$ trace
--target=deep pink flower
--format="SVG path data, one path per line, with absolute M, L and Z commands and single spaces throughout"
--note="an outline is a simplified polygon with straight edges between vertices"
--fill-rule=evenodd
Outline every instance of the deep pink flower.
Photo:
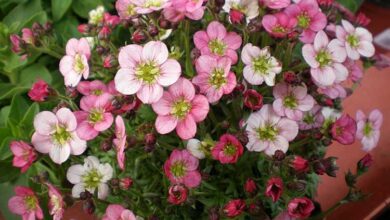
M 301 197 L 303 198 L 295 198 L 291 200 L 288 204 L 287 209 L 288 207 L 288 212 L 291 217 L 298 218 L 305 218 L 309 217 L 311 213 L 314 209 L 315 208 L 313 202 L 309 199 L 305 197 Z
M 188 80 L 184 78 L 180 78 L 177 82 L 168 88 L 168 91 L 164 91 L 162 98 L 156 103 L 152 104 L 152 108 L 158 114 L 155 124 L 157 132 L 161 134 L 166 134 L 172 131 L 176 128 L 176 132 L 181 139 L 189 139 L 195 136 L 197 128 L 196 123 L 205 120 L 209 110 L 209 105 L 206 97 L 202 95 L 195 95 L 195 89 L 192 83 Z
M 31 29 L 29 28 L 23 28 L 22 31 L 22 38 L 24 42 L 28 44 L 32 44 L 32 46 L 35 42 L 34 34 L 33 33 Z
M 37 158 L 37 154 L 34 149 L 29 145 L 26 143 L 22 141 L 12 141 L 10 144 L 10 148 L 14 156 L 13 161 L 13 166 L 21 168 L 21 172 L 23 173 L 27 171 L 29 167 L 30 167 Z
M 203 17 L 205 8 L 205 7 L 201 5 L 203 4 L 203 0 L 172 0 L 171 3 L 170 7 L 165 7 L 162 13 L 166 19 L 172 22 L 178 22 L 182 20 L 186 17 L 192 20 L 199 20 Z
M 180 184 L 176 184 L 169 187 L 168 192 L 168 202 L 172 203 L 170 204 L 178 205 L 186 201 L 188 196 L 188 189 L 184 186 Z
M 28 93 L 28 97 L 29 95 L 30 99 L 37 102 L 41 102 L 45 101 L 45 100 L 49 94 L 49 87 L 47 83 L 43 80 L 39 79 L 33 84 L 29 92 Z
M 244 210 L 246 206 L 245 201 L 241 199 L 234 199 L 236 200 L 231 200 L 223 207 L 223 211 L 227 217 L 232 218 L 240 215 Z
M 300 40 L 304 43 L 312 43 L 315 37 L 315 33 L 319 31 L 324 29 L 327 23 L 327 19 L 325 15 L 321 12 L 319 8 L 316 0 L 302 0 L 298 2 L 300 3 L 289 5 L 284 11 L 288 16 L 296 18 L 297 22 L 297 26 L 302 29 L 302 33 L 300 36 Z
M 59 67 L 61 73 L 64 77 L 65 85 L 73 87 L 77 85 L 82 78 L 87 79 L 89 75 L 89 67 L 88 60 L 91 54 L 91 50 L 87 40 L 84 37 L 79 40 L 72 38 L 67 42 L 66 49 L 66 55 L 61 59 Z
M 118 60 L 121 68 L 120 68 L 115 77 L 115 84 L 116 90 L 125 95 L 131 95 L 136 93 L 138 98 L 144 103 L 148 103 L 149 104 L 157 102 L 163 95 L 163 87 L 169 86 L 177 81 L 181 74 L 181 67 L 178 61 L 168 58 L 169 53 L 167 47 L 162 41 L 150 41 L 143 46 L 132 44 L 124 47 L 120 50 Z
M 347 145 L 351 144 L 355 141 L 355 137 L 357 129 L 357 126 L 356 121 L 347 114 L 344 114 L 334 122 L 331 128 L 331 132 L 332 138 L 342 144 Z
M 107 111 L 109 106 L 111 102 L 111 95 L 106 93 L 100 96 L 87 96 L 80 100 L 80 105 L 81 111 L 74 112 L 77 119 L 78 124 L 77 129 L 77 133 L 80 138 L 84 140 L 91 140 L 95 138 L 99 133 L 106 130 L 112 125 L 113 121 L 113 117 L 111 113 Z
M 259 0 L 261 4 L 262 4 L 269 8 L 274 9 L 281 9 L 286 7 L 290 5 L 291 1 L 292 0 Z
M 299 156 L 294 156 L 293 160 L 292 160 L 290 165 L 295 171 L 300 172 L 304 172 L 308 171 L 309 167 L 309 164 L 307 160 Z
M 50 215 L 54 216 L 53 217 L 53 220 L 61 220 L 63 216 L 65 209 L 65 202 L 63 201 L 63 197 L 59 190 L 51 184 L 48 183 L 47 186 L 48 186 L 49 202 L 48 206 Z
M 355 18 L 355 22 L 359 25 L 366 27 L 367 25 L 371 23 L 371 19 L 364 14 L 363 12 L 359 12 Z
M 191 81 L 200 88 L 200 92 L 205 95 L 210 103 L 214 103 L 218 101 L 225 94 L 230 94 L 234 89 L 236 85 L 236 77 L 234 73 L 230 71 L 231 64 L 231 60 L 225 57 L 219 58 L 207 55 L 202 55 L 197 59 L 195 64 L 196 68 L 198 74 Z
M 127 136 L 126 134 L 125 125 L 122 116 L 118 115 L 115 120 L 115 138 L 113 139 L 113 143 L 117 152 L 117 161 L 119 166 L 123 171 L 125 167 L 125 156 L 126 140 Z
M 167 176 L 172 184 L 183 184 L 189 188 L 194 188 L 198 186 L 201 182 L 201 175 L 197 169 L 199 164 L 199 160 L 186 150 L 180 150 L 174 149 L 169 158 L 164 165 L 164 171 Z
M 106 12 L 105 12 L 103 16 L 103 20 L 104 24 L 110 27 L 111 28 L 112 28 L 116 26 L 120 23 L 120 19 L 119 17 L 115 15 L 111 15 L 110 13 Z
M 32 143 L 37 151 L 41 153 L 48 154 L 55 163 L 60 164 L 67 160 L 71 154 L 74 155 L 80 155 L 85 151 L 87 146 L 86 141 L 80 139 L 76 132 L 77 122 L 75 115 L 67 108 L 60 108 L 55 114 L 48 111 L 44 111 L 37 114 L 34 119 L 34 125 L 35 131 L 32 137 Z
M 301 121 L 299 123 L 299 129 L 302 130 L 309 130 L 314 128 L 318 128 L 322 126 L 324 120 L 324 116 L 322 115 L 321 110 L 322 109 L 320 105 L 315 104 L 313 108 L 309 111 L 305 112 L 303 117 Z
M 297 121 L 300 121 L 303 117 L 304 113 L 312 109 L 315 102 L 312 96 L 308 94 L 306 86 L 292 86 L 285 83 L 279 83 L 274 87 L 273 92 L 273 96 L 275 97 L 275 101 L 273 103 L 273 110 L 280 116 L 285 116 L 290 119 Z
M 11 212 L 15 214 L 20 215 L 23 219 L 24 220 L 28 220 L 43 219 L 43 213 L 38 201 L 38 199 L 35 194 L 34 191 L 27 187 L 21 186 L 16 186 L 14 190 L 16 195 L 11 198 L 8 202 L 8 207 Z
M 126 220 L 136 220 L 136 217 L 133 212 L 129 210 L 124 208 L 123 206 L 116 204 L 109 204 L 104 215 L 102 218 L 102 220 L 119 220 L 117 219 Z
M 219 160 L 222 164 L 235 163 L 236 163 L 238 159 L 243 153 L 243 147 L 239 140 L 234 136 L 230 134 L 225 134 L 221 136 L 219 140 L 216 144 L 211 150 L 211 154 L 214 159 Z
M 249 177 L 245 183 L 244 188 L 246 192 L 250 193 L 250 194 L 255 192 L 257 189 L 257 188 L 256 184 L 254 180 L 250 178 Z
M 283 192 L 283 182 L 281 178 L 277 177 L 273 177 L 268 180 L 267 183 L 265 194 L 266 196 L 271 198 L 273 202 L 275 202 L 279 199 Z
M 380 128 L 383 122 L 383 116 L 381 112 L 377 109 L 376 109 L 372 111 L 371 111 L 368 117 L 360 110 L 356 112 L 357 128 L 356 137 L 360 140 L 363 146 L 363 150 L 367 152 L 370 151 L 376 147 L 378 143 L 380 136 Z
M 11 50 L 15 53 L 17 54 L 21 52 L 22 50 L 21 46 L 22 42 L 22 40 L 18 35 L 14 34 L 10 35 L 10 38 L 12 46 Z
M 263 105 L 263 96 L 253 89 L 249 89 L 245 91 L 243 95 L 244 97 L 244 105 L 248 108 L 252 110 L 260 110 Z
M 272 35 L 273 36 L 278 38 L 282 38 L 293 31 L 293 29 L 297 24 L 297 19 L 293 17 L 291 17 L 285 13 L 283 12 L 278 12 L 280 13 L 266 15 L 263 17 L 262 24 L 266 31 Z
M 316 35 L 314 40 L 314 44 L 305 44 L 302 49 L 302 54 L 305 60 L 311 68 L 310 70 L 312 78 L 317 85 L 322 86 L 330 86 L 336 82 L 340 82 L 346 79 L 348 75 L 348 71 L 342 63 L 346 60 L 346 53 L 341 41 L 334 39 L 329 42 L 329 38 L 324 31 L 319 31 Z
M 220 23 L 216 21 L 212 21 L 208 26 L 206 31 L 199 31 L 195 33 L 193 38 L 196 48 L 200 50 L 202 55 L 211 55 L 219 57 L 228 57 L 231 61 L 232 64 L 235 64 L 237 62 L 238 58 L 237 54 L 235 50 L 239 49 L 241 45 L 242 41 L 241 37 L 237 33 L 233 32 L 227 32 L 226 28 Z

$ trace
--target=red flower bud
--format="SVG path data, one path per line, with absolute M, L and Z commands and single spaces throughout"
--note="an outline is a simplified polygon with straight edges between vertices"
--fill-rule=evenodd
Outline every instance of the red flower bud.
M 23 28 L 22 31 L 22 38 L 25 43 L 34 45 L 35 41 L 35 40 L 32 30 L 28 28 Z
M 146 36 L 144 32 L 141 30 L 140 29 L 136 30 L 133 34 L 131 39 L 134 43 L 138 44 L 142 43 L 146 40 Z
M 114 62 L 114 59 L 112 55 L 107 55 L 109 56 L 104 57 L 103 63 L 103 67 L 108 69 L 112 67 Z
M 366 170 L 367 169 L 373 164 L 373 160 L 371 154 L 367 153 L 363 158 L 359 160 L 358 165 L 358 169 L 362 170 Z
M 231 9 L 229 13 L 229 17 L 232 24 L 242 24 L 245 20 L 245 16 L 241 11 L 233 9 Z
M 258 91 L 251 89 L 249 89 L 244 92 L 244 105 L 248 108 L 254 110 L 259 110 L 263 105 L 263 96 L 257 92 Z
M 130 188 L 132 186 L 133 182 L 133 180 L 129 177 L 124 177 L 126 178 L 121 178 L 119 182 L 119 186 L 122 190 L 126 190 Z
M 265 194 L 267 197 L 271 197 L 273 202 L 275 202 L 279 199 L 282 194 L 283 190 L 283 184 L 282 179 L 278 177 L 275 177 L 268 180 L 266 189 Z
M 355 22 L 359 25 L 363 26 L 367 26 L 371 21 L 371 19 L 366 16 L 363 12 L 359 12 L 355 19 Z
M 111 29 L 107 26 L 103 26 L 99 32 L 98 34 L 98 38 L 101 39 L 108 39 L 108 38 L 111 33 Z
M 227 217 L 228 217 L 232 218 L 240 215 L 244 210 L 246 206 L 245 201 L 241 199 L 236 199 L 230 201 L 224 206 L 223 211 Z
M 22 49 L 21 50 L 22 40 L 18 35 L 14 34 L 13 34 L 10 36 L 11 44 L 12 42 L 12 46 L 11 50 L 15 53 L 20 53 Z
M 168 196 L 168 202 L 169 202 L 176 205 L 180 204 L 186 201 L 187 199 L 188 194 L 188 190 L 185 186 L 181 185 L 174 185 L 169 187 Z
M 295 156 L 290 165 L 295 171 L 300 172 L 304 172 L 308 171 L 309 165 L 308 161 L 303 158 L 299 156 Z
M 104 12 L 103 18 L 104 24 L 109 26 L 111 27 L 113 27 L 117 26 L 120 22 L 120 18 L 118 16 L 114 15 L 110 15 L 110 14 L 106 12 L 105 14 Z
M 28 95 L 32 101 L 41 102 L 45 101 L 49 94 L 49 87 L 47 83 L 43 80 L 37 80 L 32 86 L 32 87 L 28 93 Z
M 144 140 L 146 145 L 154 145 L 156 142 L 156 137 L 153 133 L 149 133 L 145 135 Z
M 249 180 L 248 178 L 244 186 L 245 191 L 251 194 L 255 192 L 257 189 L 257 187 L 255 181 L 253 179 L 249 178 Z
M 86 34 L 88 33 L 90 29 L 88 24 L 80 24 L 77 28 L 77 30 L 80 31 L 78 32 L 82 34 Z

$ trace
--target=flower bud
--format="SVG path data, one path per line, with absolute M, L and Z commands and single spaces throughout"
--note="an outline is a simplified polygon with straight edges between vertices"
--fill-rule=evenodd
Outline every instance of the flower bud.
M 195 48 L 194 47 L 191 51 L 190 56 L 194 64 L 196 60 L 196 59 L 200 57 L 201 55 L 201 53 L 199 49 Z
M 154 25 L 149 25 L 147 29 L 150 35 L 151 36 L 153 37 L 158 35 L 159 33 L 159 32 L 158 28 Z
M 91 198 L 92 196 L 92 195 L 89 191 L 85 191 L 80 193 L 80 198 L 81 200 L 85 200 Z
M 356 24 L 366 27 L 371 21 L 371 19 L 366 16 L 363 12 L 359 12 L 355 19 Z
M 185 186 L 181 185 L 172 185 L 174 186 L 170 186 L 168 192 L 168 202 L 172 203 L 170 204 L 178 205 L 186 201 L 187 199 L 188 194 L 188 190 Z
M 78 93 L 79 94 L 76 88 L 77 87 L 66 87 L 65 94 L 66 92 L 66 96 L 70 97 L 68 98 L 73 98 L 77 97 Z
M 354 186 L 356 183 L 357 176 L 356 176 L 351 173 L 351 171 L 349 171 L 345 174 L 345 178 L 346 184 L 350 187 L 354 187 Z
M 144 32 L 140 29 L 139 29 L 135 31 L 132 36 L 131 39 L 134 43 L 139 44 L 143 43 L 146 39 L 146 36 Z
M 241 12 L 241 11 L 233 9 L 230 9 L 229 16 L 229 18 L 232 24 L 243 24 L 245 21 L 245 17 L 244 13 Z
M 258 91 L 251 89 L 249 89 L 244 92 L 244 105 L 248 108 L 255 111 L 260 109 L 263 105 L 263 96 L 257 92 Z
M 112 147 L 112 138 L 108 138 L 104 140 L 101 143 L 100 147 L 102 151 L 107 152 L 112 149 L 113 145 Z
M 53 23 L 49 21 L 45 23 L 44 28 L 44 29 L 46 33 L 50 33 L 52 31 L 53 27 Z
M 276 161 L 282 161 L 284 160 L 286 155 L 285 154 L 284 152 L 280 150 L 276 150 L 273 156 L 273 159 Z
M 84 35 L 88 34 L 90 30 L 90 26 L 87 24 L 80 24 L 77 28 L 78 32 Z
M 244 186 L 245 191 L 250 194 L 252 194 L 256 192 L 257 188 L 256 184 L 254 180 L 250 178 L 248 178 Z
M 218 208 L 214 207 L 213 207 L 209 209 L 208 212 L 208 219 L 211 220 L 217 220 L 221 219 L 219 217 L 219 212 Z
M 373 164 L 373 160 L 371 154 L 367 153 L 363 158 L 358 161 L 357 166 L 357 170 L 358 174 L 361 174 L 367 171 L 369 167 Z
M 22 31 L 22 37 L 23 41 L 27 44 L 31 44 L 33 45 L 35 44 L 35 40 L 32 30 L 28 28 L 23 28 Z
M 305 181 L 301 181 L 299 180 L 297 181 L 291 182 L 287 184 L 287 188 L 293 191 L 296 191 L 301 192 L 305 190 L 306 186 L 306 182 Z
M 39 102 L 43 102 L 48 97 L 49 93 L 49 87 L 47 83 L 43 80 L 39 79 L 33 84 L 29 92 L 28 91 L 28 95 L 32 101 Z
M 148 145 L 154 145 L 156 142 L 156 138 L 155 134 L 151 133 L 149 133 L 145 135 L 144 140 L 145 144 Z
M 309 164 L 307 160 L 299 156 L 295 156 L 293 160 L 291 161 L 290 165 L 295 171 L 300 172 L 307 172 L 309 168 Z
M 119 185 L 120 189 L 124 190 L 128 190 L 132 185 L 133 184 L 133 180 L 129 177 L 124 177 L 126 178 L 121 178 L 119 182 Z
M 103 26 L 99 32 L 98 34 L 98 38 L 102 40 L 107 40 L 109 37 L 111 33 L 111 29 L 107 26 Z
M 252 19 L 249 23 L 247 28 L 249 33 L 253 33 L 258 32 L 261 30 L 262 26 L 262 22 L 261 21 L 263 20 L 259 19 L 255 19 L 257 18 L 253 19 Z
M 159 27 L 163 29 L 170 29 L 172 25 L 171 26 L 171 22 L 166 19 L 162 17 L 162 18 L 159 19 Z
M 15 54 L 19 54 L 22 50 L 22 46 L 23 44 L 22 40 L 18 35 L 14 34 L 12 34 L 11 36 L 10 34 L 10 39 L 12 44 L 12 48 L 11 49 Z
M 103 60 L 103 67 L 108 69 L 112 67 L 114 62 L 115 62 L 115 60 L 113 56 L 111 55 L 107 55 L 109 56 L 105 56 Z
M 246 206 L 245 201 L 241 199 L 237 199 L 229 201 L 225 206 L 224 205 L 223 211 L 226 216 L 232 218 L 240 215 L 244 210 Z

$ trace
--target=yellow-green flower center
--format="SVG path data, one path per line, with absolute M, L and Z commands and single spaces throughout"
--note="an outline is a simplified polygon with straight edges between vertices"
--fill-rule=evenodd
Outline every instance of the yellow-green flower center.
M 261 75 L 267 75 L 270 68 L 269 59 L 268 57 L 264 56 L 260 56 L 254 59 L 253 58 L 252 64 L 255 72 Z
M 212 73 L 209 79 L 209 83 L 214 86 L 214 87 L 218 89 L 222 87 L 222 86 L 226 84 L 226 79 L 224 75 L 224 69 L 220 68 L 215 68 Z
M 278 134 L 278 129 L 271 125 L 267 125 L 258 129 L 258 135 L 260 139 L 260 140 L 271 141 L 275 140 L 275 139 Z
M 278 25 L 272 29 L 272 32 L 277 33 L 286 33 L 287 31 L 285 27 Z
M 224 55 L 226 48 L 227 47 L 225 43 L 218 39 L 214 39 L 214 40 L 209 41 L 208 45 L 209 49 L 211 52 L 212 53 L 220 56 Z
M 370 136 L 373 129 L 371 125 L 372 124 L 368 122 L 366 123 L 365 124 L 365 125 L 363 129 L 363 132 L 364 136 L 368 136 L 366 137 Z
M 314 124 L 315 120 L 314 116 L 312 114 L 308 113 L 307 112 L 303 118 L 303 122 L 307 124 Z
M 102 109 L 94 109 L 92 110 L 91 110 L 88 116 L 88 121 L 92 123 L 96 123 L 102 121 L 104 117 L 103 113 L 104 113 Z
M 103 94 L 103 91 L 99 89 L 95 89 L 97 90 L 93 90 L 92 93 L 94 95 L 99 96 Z
M 83 62 L 82 56 L 78 54 L 75 55 L 74 66 L 74 70 L 76 73 L 80 73 L 84 70 L 85 66 Z
M 171 114 L 175 116 L 176 118 L 181 119 L 185 117 L 191 109 L 192 106 L 191 105 L 189 102 L 183 99 L 180 100 L 175 102 L 172 107 Z
M 226 144 L 228 145 L 225 145 L 223 151 L 225 155 L 232 156 L 236 154 L 237 149 L 234 145 L 230 144 Z
M 147 8 L 152 7 L 161 7 L 162 3 L 162 1 L 160 0 L 147 0 L 144 6 L 145 7 Z
M 347 36 L 346 40 L 352 48 L 357 48 L 359 45 L 359 41 L 358 37 L 354 36 L 356 35 L 351 34 Z
M 27 208 L 27 209 L 31 211 L 36 209 L 37 205 L 37 200 L 35 196 L 28 196 L 24 197 L 24 202 Z
M 331 62 L 331 57 L 329 53 L 325 50 L 322 50 L 318 52 L 315 59 L 316 59 L 316 60 L 320 65 L 320 67 L 324 67 L 329 65 Z
M 160 74 L 160 70 L 158 66 L 153 62 L 149 62 L 147 63 L 143 63 L 139 64 L 136 68 L 135 73 L 138 79 L 148 84 L 153 84 L 156 80 L 157 78 Z
M 91 169 L 91 170 L 86 173 L 86 174 L 82 176 L 82 180 L 85 186 L 85 188 L 97 188 L 101 182 L 101 181 L 103 177 L 98 171 L 97 169 Z
M 172 173 L 175 176 L 173 177 L 179 178 L 185 176 L 186 172 L 186 167 L 183 161 L 177 161 L 173 163 L 170 169 Z
M 311 20 L 309 16 L 308 16 L 306 12 L 304 12 L 297 16 L 298 24 L 298 26 L 302 28 L 303 29 L 305 29 L 309 27 Z
M 128 16 L 132 16 L 136 14 L 135 7 L 135 5 L 131 4 L 129 4 L 127 8 L 127 14 Z
M 290 95 L 286 96 L 283 100 L 283 105 L 288 108 L 293 109 L 297 107 L 298 103 L 297 104 L 297 100 L 293 95 Z
M 62 145 L 66 144 L 71 138 L 71 136 L 70 132 L 67 131 L 65 127 L 61 125 L 57 125 L 55 133 L 52 136 L 53 139 L 57 144 Z

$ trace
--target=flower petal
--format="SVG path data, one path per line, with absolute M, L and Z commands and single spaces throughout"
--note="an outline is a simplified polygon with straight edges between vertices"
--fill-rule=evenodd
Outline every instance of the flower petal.
M 37 132 L 35 132 L 32 137 L 32 141 L 31 141 L 34 146 L 34 147 L 38 152 L 43 153 L 45 154 L 50 152 L 51 147 L 54 145 L 52 140 L 51 136 L 47 135 L 41 135 Z
M 325 32 L 321 30 L 321 31 L 318 32 L 314 40 L 314 47 L 315 51 L 318 51 L 322 49 L 322 48 L 326 48 L 329 43 L 329 41 L 328 37 Z
M 160 85 L 165 86 L 169 86 L 176 82 L 179 78 L 181 74 L 181 67 L 178 61 L 172 59 L 168 59 L 167 61 L 163 63 L 160 67 L 161 74 L 157 79 L 157 81 Z
M 50 157 L 53 161 L 54 162 L 58 164 L 62 164 L 64 162 L 69 158 L 70 154 L 70 149 L 69 145 L 59 145 L 55 144 L 57 145 L 53 145 L 53 147 L 51 148 L 49 153 Z
M 136 67 L 137 63 L 141 62 L 142 48 L 143 50 L 142 46 L 134 44 L 132 44 L 121 48 L 118 57 L 118 61 L 120 65 L 121 68 L 125 68 L 132 69 Z
M 66 175 L 67 177 L 67 179 L 70 183 L 75 184 L 82 182 L 82 177 L 85 173 L 86 171 L 84 166 L 79 164 L 75 164 L 77 165 L 73 165 L 70 167 L 69 168 Z
M 213 21 L 208 25 L 207 30 L 208 37 L 211 39 L 217 39 L 221 40 L 225 38 L 226 34 L 227 34 L 226 29 L 222 24 L 216 21 Z
M 314 45 L 309 44 L 305 44 L 302 48 L 302 54 L 305 60 L 312 68 L 316 68 L 319 67 L 319 64 L 316 59 L 316 52 L 313 46 Z
M 195 95 L 195 89 L 192 83 L 187 79 L 183 78 L 179 78 L 179 80 L 168 88 L 169 93 L 171 94 L 173 99 L 176 100 L 180 98 L 185 98 L 185 100 L 189 101 L 193 99 Z
M 72 139 L 70 140 L 69 145 L 71 150 L 71 154 L 74 155 L 81 155 L 86 150 L 87 146 L 87 142 L 85 140 L 81 140 L 77 135 L 75 132 L 72 135 Z
M 152 84 L 150 85 L 143 85 L 137 93 L 137 97 L 145 104 L 151 104 L 156 102 L 161 98 L 163 94 L 163 87 L 157 84 Z
M 199 31 L 194 34 L 194 43 L 196 47 L 196 48 L 201 49 L 204 47 L 208 47 L 209 38 L 206 32 L 204 31 Z
M 172 131 L 176 128 L 177 124 L 177 119 L 170 115 L 166 115 L 166 116 L 159 115 L 156 120 L 155 125 L 157 132 L 161 134 L 166 134 Z
M 207 98 L 202 95 L 195 95 L 195 96 L 191 103 L 192 107 L 190 113 L 195 121 L 196 122 L 200 122 L 202 121 L 206 118 L 209 111 L 209 104 Z
M 141 87 L 142 83 L 137 79 L 135 75 L 134 70 L 125 68 L 121 68 L 123 69 L 119 69 L 119 70 L 115 76 L 114 80 L 115 82 L 115 87 L 117 91 L 123 94 L 127 95 L 131 95 L 136 93 Z
M 42 135 L 48 135 L 54 133 L 55 131 L 56 126 L 58 122 L 56 115 L 54 113 L 47 111 L 42 111 L 35 116 L 34 121 L 34 127 L 36 131 L 37 132 Z
M 195 136 L 197 128 L 196 125 L 195 121 L 192 116 L 193 115 L 187 115 L 187 117 L 177 123 L 176 130 L 177 133 L 179 137 L 185 140 L 192 138 Z
M 75 116 L 71 110 L 67 108 L 60 108 L 56 113 L 57 118 L 59 122 L 60 123 L 66 126 L 66 130 L 68 131 L 72 131 L 76 129 L 77 127 L 77 121 Z
M 167 47 L 163 42 L 159 41 L 151 41 L 147 43 L 146 43 L 142 51 L 142 56 L 143 60 L 149 61 L 153 61 L 160 65 L 164 63 L 168 58 L 169 53 Z
M 297 136 L 299 128 L 297 122 L 294 121 L 286 118 L 281 118 L 277 125 L 277 126 L 279 130 L 279 135 L 283 136 L 287 141 L 291 141 Z
M 152 104 L 152 107 L 154 111 L 155 112 L 159 115 L 167 115 L 171 112 L 172 108 L 172 105 L 174 101 L 170 93 L 166 91 L 164 91 L 162 98 L 158 101 Z

